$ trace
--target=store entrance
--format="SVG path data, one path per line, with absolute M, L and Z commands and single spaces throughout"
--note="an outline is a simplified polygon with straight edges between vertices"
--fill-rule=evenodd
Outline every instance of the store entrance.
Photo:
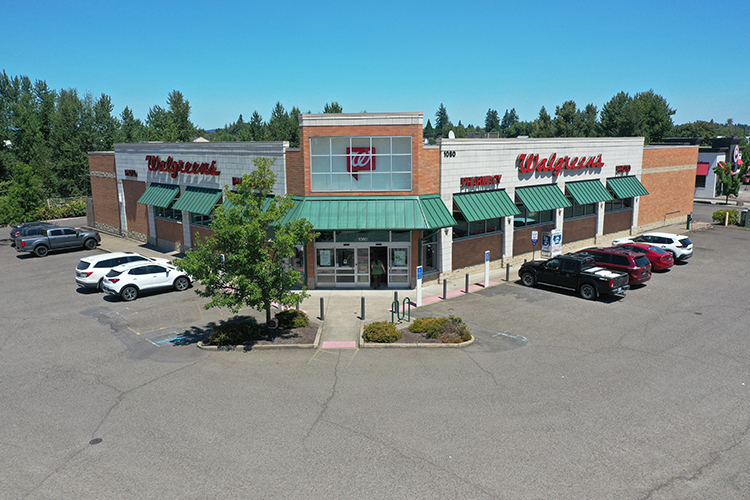
M 370 258 L 370 286 L 374 289 L 377 283 L 379 288 L 386 287 L 388 286 L 388 272 L 387 247 L 377 246 L 373 246 L 369 248 Z M 384 272 L 380 276 L 379 283 L 374 274 L 374 270 L 378 263 L 382 264 Z

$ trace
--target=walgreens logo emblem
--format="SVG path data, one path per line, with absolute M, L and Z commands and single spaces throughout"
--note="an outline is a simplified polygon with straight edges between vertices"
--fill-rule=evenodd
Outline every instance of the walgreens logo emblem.
M 368 171 L 374 171 L 376 168 L 375 148 L 367 147 L 352 147 L 347 149 L 347 171 L 352 173 L 352 177 L 356 180 L 358 180 L 358 174 L 355 172 Z

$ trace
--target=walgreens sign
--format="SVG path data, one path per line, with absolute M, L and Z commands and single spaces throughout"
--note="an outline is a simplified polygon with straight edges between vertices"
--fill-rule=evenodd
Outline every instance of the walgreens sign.
M 349 147 L 346 149 L 347 155 L 347 171 L 352 173 L 352 177 L 356 180 L 358 180 L 358 174 L 355 172 L 368 171 L 374 171 L 376 167 L 375 147 Z
M 555 152 L 547 158 L 540 158 L 540 154 L 520 154 L 516 161 L 517 167 L 521 173 L 542 172 L 551 172 L 556 178 L 563 170 L 592 169 L 602 168 L 604 164 L 601 158 L 602 155 L 585 157 L 574 157 L 564 156 L 558 157 Z
M 221 174 L 216 168 L 216 161 L 209 162 L 192 162 L 174 159 L 170 156 L 165 160 L 161 160 L 159 156 L 148 155 L 145 157 L 148 166 L 148 170 L 152 171 L 169 172 L 172 178 L 176 178 L 179 173 L 208 175 L 217 176 Z

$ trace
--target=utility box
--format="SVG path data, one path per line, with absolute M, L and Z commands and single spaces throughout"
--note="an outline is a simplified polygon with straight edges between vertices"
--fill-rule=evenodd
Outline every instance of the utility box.
M 742 209 L 741 211 L 740 209 L 739 226 L 746 227 L 747 227 L 747 214 L 748 210 L 746 209 Z
M 550 258 L 562 254 L 562 230 L 558 229 L 547 231 L 542 231 L 542 241 L 541 254 L 543 258 Z

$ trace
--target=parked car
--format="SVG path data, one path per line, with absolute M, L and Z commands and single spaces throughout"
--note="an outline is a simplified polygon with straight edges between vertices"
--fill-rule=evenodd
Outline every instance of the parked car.
M 604 294 L 624 295 L 629 288 L 627 274 L 606 269 L 597 265 L 593 257 L 589 256 L 572 254 L 558 256 L 547 260 L 537 260 L 526 262 L 520 267 L 518 272 L 522 282 L 526 286 L 534 286 L 540 284 L 575 290 L 585 299 L 590 300 Z
M 10 233 L 11 245 L 12 247 L 15 246 L 15 240 L 19 237 L 25 235 L 24 232 L 32 228 L 43 228 L 52 226 L 54 228 L 55 224 L 49 222 L 43 221 L 36 221 L 34 222 L 29 222 L 16 225 L 11 227 Z
M 650 244 L 671 252 L 676 262 L 686 260 L 693 256 L 693 244 L 687 236 L 669 233 L 655 232 L 650 232 L 634 237 L 618 239 L 613 241 L 613 245 L 632 242 Z
M 33 252 L 36 256 L 43 257 L 48 255 L 49 251 L 74 248 L 84 248 L 88 250 L 94 250 L 101 241 L 101 235 L 96 231 L 91 231 L 69 227 L 56 227 L 43 229 L 40 235 L 21 237 L 16 239 L 16 252 Z
M 135 300 L 142 292 L 146 291 L 171 288 L 177 291 L 183 291 L 188 289 L 192 281 L 189 275 L 173 266 L 166 264 L 146 262 L 131 262 L 114 267 L 106 275 L 102 283 L 102 290 L 111 295 L 117 295 L 126 301 Z
M 672 253 L 650 244 L 644 243 L 624 243 L 614 247 L 629 250 L 644 255 L 652 263 L 652 270 L 659 271 L 671 268 L 674 264 L 674 258 Z
M 105 275 L 113 268 L 120 265 L 132 262 L 144 262 L 171 265 L 171 261 L 167 259 L 146 257 L 134 252 L 116 252 L 90 256 L 82 258 L 76 268 L 75 280 L 79 287 L 101 290 L 103 280 Z
M 597 264 L 608 269 L 627 273 L 629 277 L 629 284 L 632 285 L 644 283 L 651 278 L 651 264 L 648 259 L 644 256 L 631 251 L 615 247 L 609 248 L 595 247 L 576 252 L 576 254 L 587 255 L 593 256 Z

